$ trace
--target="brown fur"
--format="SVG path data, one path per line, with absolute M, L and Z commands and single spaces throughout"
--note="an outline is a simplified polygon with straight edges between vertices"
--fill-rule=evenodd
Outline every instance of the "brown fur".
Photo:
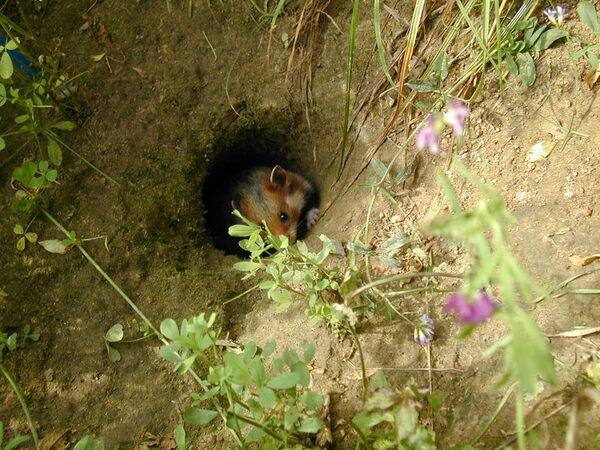
M 306 201 L 306 193 L 312 189 L 311 184 L 298 174 L 285 170 L 278 165 L 274 168 L 258 167 L 251 170 L 246 179 L 238 187 L 238 206 L 242 214 L 254 223 L 261 224 L 265 222 L 269 230 L 275 235 L 287 237 L 292 244 L 297 238 L 297 228 L 301 213 Z M 280 216 L 283 212 L 287 216 L 287 220 L 282 221 Z

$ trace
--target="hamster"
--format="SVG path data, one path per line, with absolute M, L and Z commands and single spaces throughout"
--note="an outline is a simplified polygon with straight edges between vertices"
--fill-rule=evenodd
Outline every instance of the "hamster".
M 257 224 L 265 222 L 268 228 L 274 235 L 287 237 L 291 243 L 303 238 L 319 219 L 319 198 L 318 191 L 312 183 L 300 175 L 277 165 L 271 168 L 263 166 L 252 167 L 242 174 L 233 186 L 232 192 L 231 207 L 238 210 L 248 219 Z

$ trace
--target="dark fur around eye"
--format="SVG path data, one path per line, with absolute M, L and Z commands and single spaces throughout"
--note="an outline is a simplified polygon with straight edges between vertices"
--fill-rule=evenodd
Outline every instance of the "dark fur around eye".
M 282 212 L 279 215 L 280 220 L 283 222 L 287 222 L 288 219 L 288 215 L 286 213 Z

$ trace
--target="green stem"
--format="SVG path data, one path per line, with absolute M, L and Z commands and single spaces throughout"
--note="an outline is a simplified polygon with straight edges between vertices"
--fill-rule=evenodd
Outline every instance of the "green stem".
M 517 435 L 517 439 L 519 450 L 526 450 L 525 431 L 524 405 L 523 402 L 523 394 L 521 388 L 518 388 L 516 395 L 515 402 L 516 427 Z
M 348 327 L 356 343 L 358 349 L 361 368 L 362 375 L 363 393 L 363 404 L 366 403 L 367 398 L 368 386 L 368 382 L 366 373 L 366 369 L 362 347 L 359 340 L 358 336 L 353 326 L 348 323 Z
M 445 277 L 461 279 L 464 277 L 458 274 L 454 274 L 439 272 L 415 272 L 413 273 L 407 273 L 399 274 L 392 276 L 376 280 L 372 282 L 366 284 L 357 289 L 352 292 L 347 296 L 347 300 L 351 299 L 365 291 L 381 285 L 396 281 L 418 277 L 423 277 L 427 276 L 432 277 Z
M 345 91 L 344 108 L 343 135 L 341 144 L 340 161 L 337 174 L 336 179 L 339 180 L 345 165 L 345 148 L 347 143 L 350 105 L 350 95 L 351 89 L 354 54 L 356 35 L 356 31 L 358 24 L 359 9 L 360 1 L 358 0 L 354 0 L 351 22 L 350 36 L 347 60 L 346 87 Z
M 281 441 L 285 440 L 280 436 L 271 430 L 265 427 L 261 424 L 247 417 L 241 416 L 235 413 L 230 411 L 229 413 L 237 419 L 244 422 L 254 426 L 260 429 L 266 433 L 267 434 L 280 441 Z
M 84 256 L 108 282 L 135 311 L 139 316 L 165 345 L 170 344 L 167 340 L 135 304 L 120 288 L 104 271 L 78 242 L 74 243 Z M 41 210 L 47 218 L 68 237 L 70 237 L 68 232 L 46 209 Z M 190 369 L 187 371 L 205 391 L 208 391 L 208 387 L 194 370 Z M 216 400 L 212 399 L 213 404 L 220 415 L 225 424 L 227 420 L 226 413 Z M 228 428 L 240 446 L 242 445 L 242 439 L 235 430 Z
M 106 273 L 87 252 L 80 243 L 76 242 L 74 243 L 84 256 L 113 288 L 118 292 L 121 296 L 132 308 L 165 345 L 169 343 L 168 342 L 159 331 L 137 306 Z M 47 218 L 69 238 L 69 233 L 47 210 L 43 209 L 41 210 Z
M 79 158 L 86 164 L 107 179 L 116 185 L 121 187 L 121 184 L 113 178 L 111 177 L 93 164 L 80 154 L 77 152 L 58 137 L 57 134 L 50 130 L 47 130 L 48 135 L 49 135 L 72 153 L 76 155 Z
M 231 298 L 224 302 L 223 303 L 223 304 L 227 304 L 236 300 L 244 296 L 259 287 L 258 283 L 257 285 L 255 285 L 241 293 Z
M 20 403 L 27 420 L 30 430 L 32 436 L 34 441 L 35 447 L 37 450 L 39 447 L 39 441 L 37 433 L 30 413 L 24 398 L 19 388 L 14 380 L 6 369 L 2 363 L 0 363 L 0 370 L 11 386 L 17 397 Z

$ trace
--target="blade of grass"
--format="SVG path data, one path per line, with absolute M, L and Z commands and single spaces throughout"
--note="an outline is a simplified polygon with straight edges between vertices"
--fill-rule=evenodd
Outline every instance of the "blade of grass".
M 360 0 L 354 0 L 353 6 L 349 42 L 347 61 L 346 84 L 344 107 L 344 114 L 342 136 L 342 141 L 340 145 L 340 162 L 335 180 L 339 180 L 346 163 L 345 158 L 345 148 L 347 143 L 348 133 L 348 127 L 350 107 L 350 93 L 352 80 L 352 76 L 356 35 L 356 31 L 358 24 L 359 10 Z
M 380 0 L 374 0 L 374 25 L 376 44 L 381 66 L 385 76 L 389 83 L 392 88 L 395 88 L 396 86 L 389 72 L 388 65 L 386 60 L 385 51 L 383 45 L 381 33 L 380 10 Z

